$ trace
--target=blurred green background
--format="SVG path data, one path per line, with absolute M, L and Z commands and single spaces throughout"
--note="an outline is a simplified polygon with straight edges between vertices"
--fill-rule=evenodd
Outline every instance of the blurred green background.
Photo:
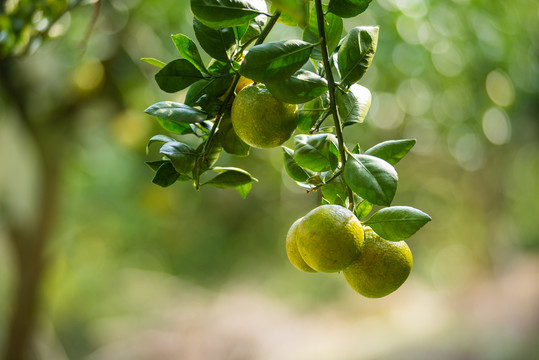
M 373 64 L 360 83 L 373 91 L 373 104 L 365 123 L 346 130 L 345 140 L 366 148 L 387 139 L 417 138 L 417 146 L 397 167 L 400 181 L 394 205 L 412 205 L 430 214 L 434 220 L 407 242 L 414 253 L 414 268 L 408 281 L 395 294 L 373 301 L 353 293 L 340 274 L 305 274 L 290 266 L 283 243 L 290 224 L 320 203 L 320 194 L 306 194 L 283 171 L 281 149 L 253 150 L 249 159 L 223 158 L 223 164 L 243 167 L 260 180 L 245 201 L 234 191 L 205 188 L 198 192 L 183 182 L 164 189 L 150 183 L 153 173 L 146 165 L 145 143 L 153 135 L 165 132 L 142 110 L 159 100 L 182 100 L 184 93 L 164 94 L 152 79 L 157 69 L 139 60 L 149 56 L 167 62 L 179 57 L 169 35 L 183 33 L 194 39 L 188 3 L 171 0 L 103 0 L 93 31 L 85 43 L 96 2 L 84 1 L 49 28 L 50 40 L 30 44 L 26 53 L 0 62 L 0 285 L 0 349 L 6 348 L 13 301 L 19 281 L 19 262 L 13 244 L 19 230 L 46 238 L 44 277 L 30 352 L 35 359 L 380 359 L 531 359 L 539 353 L 539 134 L 539 6 L 536 1 L 460 0 L 376 0 L 363 15 L 344 21 L 347 29 L 360 25 L 380 25 L 380 38 Z M 22 8 L 36 2 L 48 6 L 53 16 L 67 1 L 1 1 L 0 44 L 20 54 L 31 31 L 47 29 L 47 11 L 28 18 L 32 28 L 21 29 Z M 279 24 L 268 40 L 301 36 L 297 29 Z M 51 229 L 40 229 L 40 221 L 50 216 Z

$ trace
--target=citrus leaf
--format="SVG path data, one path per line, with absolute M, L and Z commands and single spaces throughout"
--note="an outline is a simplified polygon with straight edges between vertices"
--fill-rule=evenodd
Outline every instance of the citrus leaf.
M 244 200 L 251 190 L 252 186 L 252 182 L 248 182 L 250 183 L 243 184 L 236 187 L 235 188 Z
M 337 200 L 341 201 L 347 197 L 347 186 L 342 176 L 338 176 L 330 182 L 322 186 L 321 189 L 323 195 L 330 203 L 335 204 Z
M 149 141 L 146 148 L 147 150 L 148 151 L 151 145 L 155 143 L 159 143 L 162 144 L 173 141 L 177 141 L 176 140 L 170 137 L 163 135 L 154 135 Z
M 337 140 L 335 136 L 331 134 L 317 134 L 313 135 L 299 135 L 295 136 L 295 145 L 294 158 L 298 165 L 307 169 L 317 172 L 322 171 L 326 171 L 331 169 L 331 164 L 330 157 L 334 156 L 330 150 L 330 142 L 335 143 Z
M 417 232 L 418 230 L 428 222 L 431 221 L 431 217 L 427 214 L 415 208 L 407 206 L 394 206 L 381 209 L 370 217 L 365 223 L 365 224 L 370 226 L 378 235 L 387 240 L 392 241 L 398 241 L 407 239 Z
M 305 169 L 298 165 L 293 156 L 294 155 L 294 151 L 288 147 L 282 146 L 283 152 L 284 167 L 288 175 L 294 180 L 300 182 L 305 182 L 314 175 L 311 171 Z
M 314 45 L 300 40 L 285 40 L 281 41 L 270 42 L 254 46 L 251 49 L 247 54 L 240 68 L 240 73 L 244 76 L 257 82 L 261 82 L 265 84 L 282 81 L 291 76 L 305 64 L 309 58 L 311 52 Z
M 216 163 L 220 156 L 222 151 L 222 147 L 219 141 L 218 136 L 212 140 L 209 148 L 205 151 L 206 156 L 202 159 L 201 164 L 201 169 L 206 170 L 211 169 L 215 163 Z M 204 147 L 207 142 L 207 140 L 198 146 L 196 152 L 201 153 Z
M 207 73 L 206 68 L 200 56 L 200 54 L 196 45 L 190 38 L 185 35 L 181 34 L 174 35 L 170 35 L 179 53 L 183 58 L 187 60 L 197 68 L 200 72 Z
M 209 27 L 218 28 L 234 26 L 239 26 L 249 21 L 257 16 L 261 13 L 266 13 L 267 9 L 265 1 L 261 0 L 191 0 L 191 10 L 196 18 Z
M 251 20 L 247 29 L 247 30 L 241 39 L 240 44 L 244 44 L 248 42 L 253 38 L 259 35 L 260 34 L 267 23 L 268 17 L 264 15 L 260 15 Z
M 234 50 L 236 42 L 235 35 L 233 28 L 228 27 L 228 28 L 215 29 L 207 26 L 202 23 L 195 18 L 193 18 L 193 28 L 197 39 L 200 45 L 204 50 L 207 53 L 214 58 L 224 62 L 228 62 L 230 56 Z
M 163 187 L 167 187 L 171 185 L 177 181 L 180 175 L 173 166 L 170 161 L 163 161 L 157 169 L 155 174 L 152 180 L 153 183 Z
M 333 14 L 329 13 L 324 16 L 325 24 L 324 28 L 326 35 L 326 41 L 329 55 L 333 52 L 339 43 L 344 27 L 342 18 Z M 314 43 L 318 42 L 320 38 L 318 30 L 318 25 L 316 12 L 313 3 L 310 13 L 308 26 L 304 30 L 302 39 L 307 42 Z M 320 47 L 316 46 L 311 53 L 311 57 L 317 60 L 322 60 L 322 55 Z M 324 10 L 327 8 L 325 5 Z
M 302 27 L 306 26 L 308 19 L 309 10 L 308 6 L 308 2 L 303 0 L 272 0 L 272 5 L 278 9 L 282 11 L 281 17 L 291 18 L 298 24 Z M 292 24 L 289 20 L 288 23 Z
M 258 181 L 257 179 L 253 177 L 246 171 L 242 169 L 230 167 L 217 167 L 211 170 L 219 171 L 219 174 L 202 185 L 210 185 L 215 187 L 224 189 L 229 188 L 235 188 L 247 184 Z
M 346 18 L 354 17 L 365 11 L 368 7 L 372 0 L 330 0 L 328 7 L 328 11 L 341 17 Z
M 362 123 L 364 120 L 370 108 L 372 99 L 370 91 L 366 88 L 357 84 L 352 84 L 346 94 L 339 91 L 336 92 L 336 101 L 343 126 L 351 125 L 355 123 Z
M 160 153 L 169 158 L 172 164 L 178 173 L 182 174 L 186 174 L 190 172 L 193 168 L 196 160 L 196 154 L 195 150 L 188 145 L 177 141 L 168 142 L 163 145 L 160 150 Z
M 359 198 L 359 201 L 356 201 L 357 204 L 355 209 L 355 213 L 359 220 L 368 215 L 371 211 L 373 207 L 373 205 L 365 199 Z
M 306 103 L 303 106 L 299 111 L 298 120 L 298 129 L 303 132 L 308 132 L 322 116 L 322 115 L 328 110 L 324 109 L 322 98 L 319 97 Z
M 165 92 L 172 93 L 182 90 L 195 82 L 203 78 L 203 76 L 199 70 L 186 59 L 176 59 L 169 63 L 164 67 L 155 75 L 155 79 L 159 87 Z
M 354 27 L 347 35 L 344 39 L 338 52 L 338 65 L 341 76 L 341 81 L 346 84 L 350 85 L 358 81 L 366 72 L 372 61 L 377 45 L 379 27 Z
M 290 77 L 281 82 L 268 84 L 266 86 L 273 96 L 286 103 L 299 104 L 305 103 L 318 97 L 325 93 L 327 90 L 327 80 L 312 72 L 302 69 L 300 69 Z
M 231 121 L 230 114 L 224 114 L 219 125 L 218 136 L 223 149 L 228 153 L 236 156 L 243 157 L 248 156 L 250 151 L 250 146 L 238 137 L 232 125 Z
M 416 143 L 416 139 L 403 139 L 399 140 L 393 140 L 385 141 L 374 146 L 368 149 L 365 154 L 378 157 L 386 161 L 392 165 L 394 165 L 400 161 L 410 150 Z
M 162 68 L 166 66 L 166 63 L 163 62 L 154 58 L 141 58 L 140 60 L 152 65 L 156 66 L 157 67 Z
M 163 101 L 152 105 L 145 110 L 144 112 L 148 114 L 159 118 L 181 123 L 197 123 L 206 120 L 208 114 L 197 109 L 184 104 L 168 101 Z
M 349 187 L 359 196 L 374 204 L 380 205 L 389 206 L 396 192 L 398 177 L 396 172 L 392 165 L 382 159 L 368 155 L 360 155 L 352 154 L 347 159 L 344 170 L 344 176 Z

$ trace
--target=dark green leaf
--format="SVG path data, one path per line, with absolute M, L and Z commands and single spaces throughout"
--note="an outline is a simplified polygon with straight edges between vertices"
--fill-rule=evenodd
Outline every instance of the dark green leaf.
M 256 178 L 252 177 L 249 173 L 244 170 L 238 168 L 229 167 L 225 168 L 214 168 L 215 171 L 219 171 L 219 174 L 217 176 L 202 185 L 211 185 L 218 188 L 235 188 L 247 184 L 258 181 Z
M 169 120 L 174 122 L 187 123 L 197 123 L 206 120 L 208 114 L 204 112 L 184 104 L 168 101 L 164 101 L 152 105 L 145 110 L 145 113 L 155 116 L 159 118 Z
M 167 64 L 159 60 L 152 58 L 141 58 L 140 60 L 155 66 L 161 68 L 165 67 L 166 65 Z
M 220 143 L 218 137 L 214 137 L 209 147 L 206 151 L 206 155 L 204 159 L 202 159 L 201 166 L 202 170 L 207 170 L 213 167 L 219 158 L 222 150 L 221 144 Z M 207 141 L 207 140 L 198 146 L 197 152 L 201 153 Z
M 215 28 L 220 28 L 234 26 L 239 26 L 249 21 L 257 16 L 261 13 L 266 13 L 267 9 L 265 1 L 261 0 L 191 0 L 191 10 L 196 18 L 208 26 Z
M 163 135 L 154 135 L 149 141 L 147 145 L 147 151 L 148 151 L 151 145 L 155 143 L 159 143 L 162 144 L 173 141 L 177 141 L 176 140 L 170 137 Z
M 152 181 L 153 183 L 163 187 L 167 187 L 171 185 L 179 179 L 180 175 L 173 166 L 170 161 L 164 161 L 159 167 L 156 172 Z
M 354 27 L 344 39 L 338 52 L 338 65 L 341 76 L 341 81 L 346 84 L 350 85 L 360 80 L 367 70 L 371 63 L 376 50 L 378 38 L 378 27 Z
M 284 166 L 288 175 L 294 180 L 298 182 L 305 182 L 314 175 L 312 172 L 299 166 L 294 159 L 293 154 L 294 156 L 294 151 L 282 145 L 283 153 Z
M 196 45 L 190 38 L 185 35 L 181 34 L 177 34 L 175 35 L 171 35 L 173 41 L 178 51 L 183 58 L 187 60 L 197 68 L 200 72 L 207 73 L 206 68 L 200 56 L 200 54 Z
M 370 108 L 372 97 L 370 91 L 366 88 L 357 84 L 352 84 L 348 90 L 348 92 L 343 94 L 341 91 L 336 91 L 336 100 L 341 120 L 344 126 L 363 122 Z
M 326 41 L 329 55 L 333 52 L 339 43 L 344 27 L 342 18 L 333 14 L 329 13 L 324 16 L 325 21 L 325 25 L 324 27 L 326 35 Z M 317 43 L 320 38 L 318 29 L 317 16 L 313 3 L 309 18 L 309 24 L 304 30 L 302 39 L 307 42 L 313 43 Z M 312 50 L 311 57 L 317 60 L 322 60 L 322 55 L 319 45 Z
M 300 69 L 290 77 L 281 82 L 268 84 L 266 86 L 273 96 L 286 103 L 299 104 L 305 103 L 318 97 L 325 93 L 327 90 L 327 80 L 312 72 L 302 69 Z
M 330 157 L 334 156 L 330 150 L 330 144 L 331 142 L 335 143 L 337 140 L 335 136 L 331 134 L 316 134 L 314 135 L 299 135 L 295 136 L 295 145 L 294 158 L 298 165 L 300 166 L 316 172 L 323 171 L 331 170 L 331 164 Z
M 194 166 L 196 159 L 197 152 L 188 145 L 177 141 L 173 141 L 164 144 L 160 149 L 160 153 L 164 155 L 170 159 L 172 164 L 178 173 L 183 174 L 190 173 Z
M 361 153 L 361 149 L 359 144 L 356 144 L 353 149 L 352 152 L 354 154 L 359 154 Z
M 170 163 L 170 161 L 168 160 L 158 160 L 156 161 L 147 161 L 146 163 L 153 171 L 157 171 L 161 165 L 162 165 L 165 163 Z
M 158 123 L 162 126 L 161 127 L 170 132 L 176 134 L 182 135 L 189 134 L 193 134 L 194 132 L 193 126 L 192 124 L 177 122 L 161 118 L 157 118 Z
M 218 136 L 221 144 L 223 148 L 226 152 L 237 156 L 244 157 L 249 155 L 250 150 L 250 146 L 241 140 L 237 135 L 232 125 L 231 121 L 230 114 L 225 114 L 222 118 L 220 124 L 218 132 Z
M 353 154 L 348 157 L 344 171 L 344 176 L 348 185 L 356 194 L 374 204 L 380 205 L 389 206 L 396 192 L 398 177 L 396 172 L 392 165 L 385 161 L 376 157 L 368 155 L 357 155 Z
M 417 232 L 424 225 L 431 220 L 431 217 L 427 214 L 415 208 L 406 206 L 394 206 L 382 209 L 371 216 L 365 223 L 365 224 L 370 226 L 378 235 L 387 240 L 392 241 L 398 241 L 407 239 Z
M 354 17 L 363 12 L 367 9 L 372 0 L 330 0 L 328 7 L 330 12 L 344 18 Z
M 228 62 L 231 55 L 235 48 L 236 41 L 235 36 L 234 29 L 229 27 L 227 28 L 216 29 L 206 26 L 195 18 L 193 20 L 193 26 L 196 37 L 201 47 L 211 56 L 216 59 L 224 62 Z
M 244 44 L 250 41 L 251 39 L 260 34 L 267 23 L 268 17 L 264 15 L 260 15 L 255 18 L 249 23 L 249 26 L 246 32 L 243 36 L 240 43 Z
M 265 84 L 278 82 L 282 81 L 291 76 L 305 64 L 309 58 L 311 52 L 314 45 L 300 40 L 283 40 L 256 45 L 248 52 L 240 68 L 240 73 L 244 76 L 255 81 L 265 83 Z
M 186 59 L 177 59 L 169 63 L 156 74 L 155 79 L 160 88 L 165 92 L 172 93 L 182 90 L 195 82 L 203 78 L 203 76 L 197 68 Z
M 339 176 L 334 179 L 325 185 L 321 188 L 323 196 L 331 203 L 335 203 L 337 200 L 337 198 L 341 199 L 346 199 L 347 195 L 347 186 L 342 176 Z
M 322 98 L 320 97 L 315 99 L 304 104 L 302 108 L 299 110 L 298 121 L 298 129 L 303 132 L 308 132 L 327 110 L 323 106 Z
M 365 154 L 378 157 L 386 161 L 392 165 L 394 165 L 400 161 L 410 150 L 416 143 L 416 139 L 402 139 L 400 140 L 391 140 L 380 143 L 368 149 Z

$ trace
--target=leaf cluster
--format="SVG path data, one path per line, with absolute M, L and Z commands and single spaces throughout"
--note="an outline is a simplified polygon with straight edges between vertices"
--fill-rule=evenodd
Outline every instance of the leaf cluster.
M 196 41 L 182 34 L 171 36 L 181 58 L 166 63 L 150 58 L 142 59 L 160 68 L 154 79 L 164 92 L 172 93 L 187 89 L 185 103 L 159 102 L 147 108 L 146 113 L 155 116 L 164 129 L 176 135 L 197 137 L 201 143 L 195 148 L 168 136 L 159 135 L 152 138 L 148 144 L 159 143 L 161 159 L 147 163 L 156 172 L 153 182 L 166 187 L 177 181 L 191 181 L 197 189 L 205 184 L 221 188 L 235 188 L 245 197 L 256 179 L 243 169 L 216 166 L 222 151 L 238 156 L 248 156 L 250 149 L 235 133 L 230 120 L 230 108 L 239 82 L 243 77 L 262 84 L 279 100 L 299 106 L 298 126 L 293 149 L 283 147 L 284 164 L 288 175 L 308 191 L 321 190 L 324 203 L 338 204 L 353 209 L 360 220 L 369 214 L 375 204 L 385 207 L 366 221 L 376 232 L 390 240 L 401 240 L 410 236 L 431 219 L 419 210 L 407 207 L 390 206 L 396 192 L 398 177 L 394 166 L 415 145 L 415 140 L 397 140 L 380 143 L 361 153 L 359 144 L 350 152 L 344 143 L 342 131 L 347 127 L 363 122 L 369 110 L 372 98 L 369 89 L 358 84 L 371 65 L 377 48 L 379 28 L 375 26 L 357 26 L 345 32 L 343 18 L 356 16 L 366 10 L 372 0 L 331 0 L 325 4 L 318 0 L 273 0 L 270 5 L 261 0 L 190 0 Z M 263 42 L 277 21 L 302 28 L 302 39 L 286 39 L 270 42 Z M 206 181 L 201 181 L 201 175 L 208 171 L 214 171 L 218 174 Z M 213 59 L 207 64 L 203 63 L 199 47 Z M 324 121 L 333 118 L 333 126 L 324 126 Z

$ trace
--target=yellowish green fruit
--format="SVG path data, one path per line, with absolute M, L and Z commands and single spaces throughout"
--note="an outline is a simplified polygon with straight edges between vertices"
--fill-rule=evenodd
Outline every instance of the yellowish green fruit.
M 363 229 L 361 224 L 353 212 L 341 206 L 335 205 L 322 205 L 309 212 L 303 219 L 298 226 L 296 238 L 298 249 L 304 261 L 312 268 L 321 272 L 334 272 L 341 271 L 352 263 L 359 255 L 364 239 Z
M 232 105 L 231 116 L 232 124 L 237 135 L 246 143 L 254 147 L 261 148 L 272 148 L 280 145 L 290 138 L 297 125 L 297 105 L 285 103 L 275 98 L 266 88 L 263 84 L 245 86 L 236 96 Z
M 360 252 L 359 257 L 348 267 L 343 272 L 346 280 L 351 287 L 360 294 L 369 298 L 378 298 L 383 297 L 397 290 L 405 281 L 409 276 L 413 263 L 412 254 L 409 247 L 404 241 L 394 242 L 387 241 L 379 236 L 369 227 L 365 227 L 365 240 Z
M 243 76 L 241 76 L 237 83 L 235 88 L 234 91 L 235 94 L 239 93 L 242 89 L 249 85 L 253 83 L 253 80 L 247 78 Z M 224 101 L 226 97 L 226 96 L 230 90 L 230 86 L 219 98 L 219 100 Z
M 298 225 L 302 220 L 304 218 L 300 218 L 293 223 L 288 232 L 286 239 L 286 251 L 290 262 L 298 269 L 307 272 L 316 272 L 316 270 L 312 269 L 303 259 L 298 249 L 297 244 Z

